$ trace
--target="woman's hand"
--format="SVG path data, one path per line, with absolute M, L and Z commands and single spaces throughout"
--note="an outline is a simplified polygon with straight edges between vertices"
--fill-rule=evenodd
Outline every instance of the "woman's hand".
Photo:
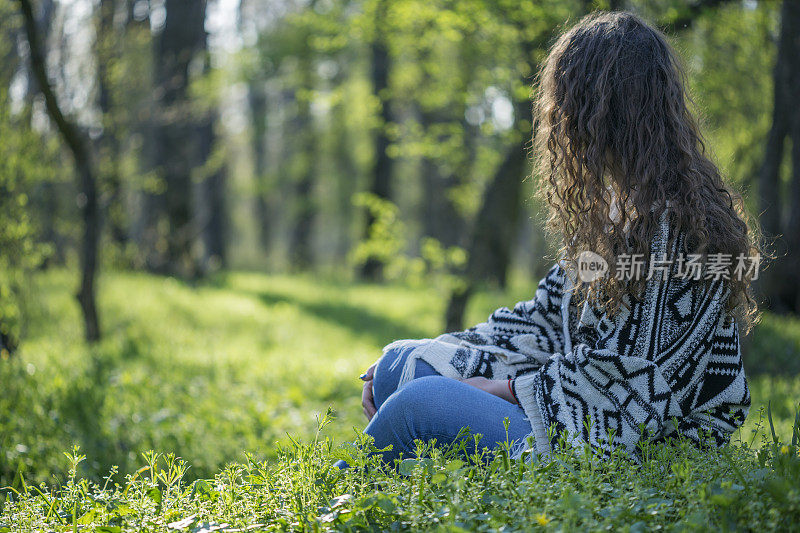
M 464 383 L 499 397 L 513 404 L 517 404 L 517 401 L 512 394 L 506 379 L 500 380 L 493 380 L 482 377 L 473 377 L 461 380 Z
M 374 404 L 373 391 L 372 387 L 375 368 L 377 364 L 377 362 L 369 367 L 365 373 L 360 376 L 360 377 L 364 382 L 362 393 L 362 403 L 363 411 L 368 421 L 371 420 L 375 414 L 377 410 Z

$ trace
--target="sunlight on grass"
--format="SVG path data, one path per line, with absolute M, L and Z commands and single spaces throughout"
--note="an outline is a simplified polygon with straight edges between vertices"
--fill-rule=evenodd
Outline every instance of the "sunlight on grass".
M 302 438 L 313 433 L 316 416 L 333 406 L 338 419 L 327 430 L 338 441 L 352 436 L 352 427 L 363 427 L 358 375 L 380 355 L 382 346 L 398 338 L 417 338 L 441 334 L 444 294 L 432 288 L 343 283 L 314 277 L 233 273 L 196 286 L 140 273 L 116 273 L 103 275 L 100 305 L 107 335 L 97 347 L 88 349 L 82 341 L 79 316 L 72 295 L 74 274 L 56 270 L 36 278 L 37 307 L 30 310 L 32 318 L 17 364 L 27 387 L 21 383 L 12 409 L 13 394 L 7 394 L 9 420 L 3 423 L 4 467 L 0 474 L 7 477 L 22 468 L 34 479 L 46 480 L 54 473 L 63 473 L 59 458 L 64 448 L 78 442 L 90 459 L 82 466 L 89 475 L 102 476 L 113 463 L 124 472 L 137 468 L 138 452 L 152 448 L 191 459 L 190 477 L 212 475 L 225 461 L 241 460 L 244 449 L 262 457 L 274 457 L 276 442 L 287 442 L 287 432 Z M 501 301 L 502 293 L 480 294 L 470 312 L 470 322 L 482 321 Z
M 233 272 L 194 287 L 172 279 L 137 273 L 110 273 L 102 277 L 101 303 L 107 336 L 96 348 L 88 349 L 82 341 L 79 317 L 72 295 L 74 275 L 58 270 L 37 277 L 38 307 L 29 310 L 32 316 L 22 353 L 4 370 L 9 386 L 0 404 L 2 411 L 3 482 L 9 482 L 18 470 L 33 480 L 47 481 L 65 472 L 61 452 L 77 442 L 88 457 L 82 468 L 89 476 L 100 477 L 114 464 L 127 473 L 139 467 L 139 452 L 149 449 L 175 453 L 191 462 L 188 478 L 212 476 L 225 462 L 242 459 L 245 450 L 260 458 L 274 458 L 277 443 L 289 443 L 287 432 L 302 440 L 314 434 L 317 417 L 332 406 L 337 418 L 325 431 L 336 443 L 352 437 L 354 427 L 363 427 L 358 375 L 379 356 L 382 346 L 395 339 L 429 337 L 441 333 L 445 294 L 437 288 L 349 283 L 315 277 Z M 800 381 L 795 377 L 751 377 L 754 408 L 741 437 L 749 442 L 758 419 L 758 407 L 771 400 L 776 432 L 788 439 L 800 391 Z M 468 314 L 468 324 L 480 323 L 496 307 L 532 297 L 534 287 L 518 284 L 505 293 L 497 291 L 477 294 Z M 767 341 L 757 339 L 748 345 L 751 350 Z
M 378 470 L 364 451 L 369 445 L 337 447 L 357 436 L 352 429 L 363 427 L 358 374 L 379 356 L 382 346 L 395 339 L 439 335 L 445 295 L 435 287 L 347 283 L 319 277 L 233 273 L 193 286 L 172 279 L 133 273 L 105 274 L 101 293 L 106 338 L 90 350 L 82 341 L 79 318 L 72 294 L 74 274 L 51 271 L 36 278 L 36 300 L 22 353 L 0 365 L 5 392 L 0 398 L 0 486 L 9 486 L 0 497 L 0 531 L 34 531 L 75 520 L 76 525 L 103 524 L 104 531 L 214 528 L 233 523 L 239 528 L 293 530 L 384 528 L 416 529 L 439 524 L 453 530 L 495 529 L 508 524 L 535 525 L 551 529 L 649 527 L 680 523 L 689 529 L 724 524 L 785 524 L 800 497 L 793 488 L 800 473 L 792 426 L 800 393 L 800 379 L 792 375 L 756 375 L 775 345 L 791 351 L 800 322 L 769 318 L 745 346 L 754 407 L 735 443 L 754 441 L 759 453 L 735 446 L 719 452 L 700 452 L 690 446 L 656 447 L 642 466 L 631 465 L 623 456 L 600 462 L 566 452 L 550 463 L 512 464 L 501 454 L 489 466 L 471 466 L 427 447 L 422 459 L 406 459 L 399 473 Z M 477 294 L 468 313 L 468 325 L 484 320 L 494 308 L 532 297 L 534 286 L 517 283 L 512 289 Z M 42 506 L 33 483 L 63 486 Z M 772 444 L 770 427 L 758 408 L 769 401 L 779 444 Z M 358 467 L 342 474 L 331 464 L 339 457 Z M 330 406 L 337 416 L 316 436 Z M 106 491 L 102 487 L 114 464 L 119 469 Z

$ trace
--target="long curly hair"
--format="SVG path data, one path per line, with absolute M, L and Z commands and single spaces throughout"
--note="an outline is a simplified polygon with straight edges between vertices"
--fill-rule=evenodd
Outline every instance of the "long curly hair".
M 716 165 L 710 159 L 696 121 L 689 108 L 689 98 L 685 89 L 685 74 L 676 55 L 663 34 L 633 14 L 625 12 L 596 12 L 585 17 L 562 35 L 553 46 L 538 75 L 538 93 L 535 100 L 537 172 L 544 185 L 539 190 L 549 206 L 548 227 L 561 238 L 560 256 L 574 262 L 582 251 L 591 250 L 606 259 L 612 274 L 591 282 L 586 294 L 613 315 L 625 304 L 626 296 L 641 297 L 646 279 L 620 280 L 613 274 L 620 254 L 640 254 L 646 263 L 651 256 L 650 245 L 659 229 L 659 216 L 668 206 L 672 223 L 676 225 L 676 235 L 684 235 L 684 254 L 730 254 L 731 262 L 727 308 L 749 328 L 757 318 L 757 306 L 751 294 L 752 271 L 740 277 L 732 272 L 738 257 L 761 257 L 758 239 L 739 194 L 726 185 Z

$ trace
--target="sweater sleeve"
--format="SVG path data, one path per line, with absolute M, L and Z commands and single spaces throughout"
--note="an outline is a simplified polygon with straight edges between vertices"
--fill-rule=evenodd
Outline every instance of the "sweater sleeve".
M 539 283 L 533 299 L 516 303 L 512 310 L 504 306 L 493 311 L 485 321 L 461 331 L 445 334 L 459 340 L 466 340 L 474 344 L 498 347 L 507 351 L 525 356 L 528 360 L 545 361 L 555 352 L 563 351 L 565 345 L 563 328 L 562 303 L 565 273 L 560 265 L 555 264 Z
M 435 338 L 421 339 L 402 339 L 394 341 L 383 348 L 384 354 L 391 350 L 410 349 L 400 378 L 399 386 L 413 378 L 416 358 L 427 362 L 440 374 L 448 377 L 459 378 L 481 375 L 489 377 L 501 374 L 505 376 L 540 367 L 556 351 L 562 351 L 565 344 L 562 314 L 562 300 L 566 274 L 562 267 L 556 263 L 539 283 L 533 299 L 516 303 L 512 309 L 501 307 L 492 312 L 485 321 L 461 331 L 444 333 Z
M 725 327 L 724 302 L 727 294 L 721 281 L 705 285 L 701 282 L 671 279 L 649 283 L 643 300 L 611 319 L 606 316 L 603 320 L 617 332 L 600 339 L 592 346 L 585 343 L 576 343 L 568 353 L 555 353 L 536 371 L 517 377 L 515 384 L 516 394 L 531 423 L 537 452 L 546 453 L 565 430 L 569 442 L 576 447 L 586 443 L 606 452 L 619 445 L 634 455 L 639 440 L 649 437 L 659 438 L 674 432 L 672 420 L 685 421 L 696 415 L 701 407 L 696 401 L 709 379 L 706 370 L 714 355 L 714 346 L 720 329 Z M 630 328 L 631 323 L 637 323 L 633 344 L 626 347 L 623 354 L 618 343 L 621 329 Z M 734 382 L 720 394 L 737 395 Z M 552 425 L 556 432 L 547 432 Z

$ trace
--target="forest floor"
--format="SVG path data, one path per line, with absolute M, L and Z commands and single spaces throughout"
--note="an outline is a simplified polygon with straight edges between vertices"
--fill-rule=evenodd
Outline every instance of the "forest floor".
M 195 285 L 139 273 L 110 273 L 100 279 L 99 293 L 105 339 L 92 349 L 85 346 L 73 296 L 75 274 L 64 270 L 39 275 L 30 290 L 29 322 L 22 351 L 0 364 L 0 488 L 0 531 L 88 528 L 100 531 L 210 531 L 227 523 L 227 529 L 415 529 L 425 526 L 452 530 L 555 528 L 653 527 L 658 526 L 780 528 L 800 519 L 800 461 L 792 433 L 800 399 L 800 320 L 768 316 L 744 345 L 754 407 L 734 445 L 720 452 L 701 454 L 687 447 L 656 446 L 641 466 L 620 457 L 604 463 L 560 453 L 547 463 L 517 463 L 501 457 L 487 465 L 472 465 L 435 451 L 426 459 L 404 461 L 399 473 L 371 468 L 361 449 L 341 445 L 358 438 L 354 428 L 363 428 L 358 375 L 380 355 L 381 347 L 394 339 L 432 337 L 441 332 L 445 294 L 434 287 L 349 283 L 317 277 L 232 273 Z M 508 291 L 479 293 L 469 309 L 467 324 L 483 321 L 494 308 L 532 297 L 533 283 L 515 283 Z M 329 464 L 343 455 L 362 467 L 341 474 Z M 768 403 L 777 445 L 764 412 Z

